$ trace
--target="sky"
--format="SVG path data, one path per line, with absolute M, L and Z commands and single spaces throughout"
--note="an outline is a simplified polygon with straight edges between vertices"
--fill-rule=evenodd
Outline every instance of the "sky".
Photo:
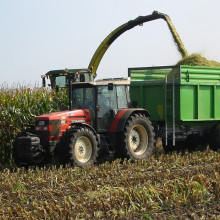
M 97 48 L 107 35 L 119 26 L 139 16 L 149 15 L 155 10 L 169 15 L 182 40 L 189 54 L 194 53 L 200 53 L 208 59 L 213 60 L 220 61 L 220 13 L 219 15 L 220 4 L 219 0 L 140 0 L 34 0 L 0 0 L 0 84 L 12 85 L 17 84 L 27 85 L 28 84 L 41 85 L 41 76 L 51 70 L 70 68 L 87 68 L 92 57 Z M 110 47 L 107 51 L 102 60 L 97 71 L 97 79 L 115 77 L 127 77 L 127 69 L 131 67 L 142 67 L 175 65 L 181 58 L 173 41 L 167 25 L 164 20 L 159 19 L 134 28 L 126 32 L 117 39 Z

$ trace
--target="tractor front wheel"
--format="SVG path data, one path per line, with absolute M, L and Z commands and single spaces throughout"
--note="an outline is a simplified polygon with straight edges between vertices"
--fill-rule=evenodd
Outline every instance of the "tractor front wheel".
M 41 139 L 33 134 L 33 129 L 27 129 L 17 135 L 13 146 L 13 155 L 14 163 L 19 167 L 26 166 L 24 167 L 33 166 L 42 166 L 49 160 L 49 156 L 48 155 L 41 144 Z
M 86 127 L 81 127 L 77 128 L 73 128 L 65 132 L 63 136 L 62 136 L 59 144 L 57 147 L 57 155 L 61 162 L 62 163 L 67 164 L 65 163 L 70 163 L 76 165 L 80 167 L 84 167 L 92 165 L 98 161 L 99 151 L 97 138 L 92 130 Z
M 148 118 L 141 114 L 136 114 L 134 115 L 129 117 L 125 125 L 123 132 L 118 135 L 118 143 L 116 148 L 116 152 L 119 158 L 130 158 L 134 160 L 141 159 L 145 159 L 151 155 L 152 155 L 155 145 L 155 141 L 153 129 L 151 123 Z

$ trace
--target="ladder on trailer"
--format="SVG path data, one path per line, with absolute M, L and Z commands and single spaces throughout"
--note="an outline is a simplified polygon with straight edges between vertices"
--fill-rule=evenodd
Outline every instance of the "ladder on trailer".
M 175 77 L 173 76 L 171 82 L 168 82 L 168 79 L 166 74 L 165 81 L 165 141 L 166 147 L 168 144 L 168 139 L 172 139 L 172 143 L 174 147 L 175 145 L 175 138 L 176 140 L 175 131 Z M 173 135 L 170 137 L 169 133 Z

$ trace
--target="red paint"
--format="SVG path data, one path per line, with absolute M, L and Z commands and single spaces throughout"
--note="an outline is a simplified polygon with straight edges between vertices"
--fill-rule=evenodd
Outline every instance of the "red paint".
M 60 121 L 56 123 L 58 124 L 47 126 L 49 132 L 54 131 L 55 131 L 60 128 L 60 132 L 59 136 L 49 136 L 44 138 L 47 140 L 59 140 L 60 138 L 63 134 L 70 126 L 72 123 L 76 122 L 81 123 L 85 123 L 91 125 L 90 115 L 90 111 L 87 109 L 79 109 L 81 110 L 64 111 L 51 113 L 42 115 L 37 117 L 36 120 L 37 121 L 50 121 L 55 120 Z M 42 128 L 46 126 L 44 126 L 37 126 Z M 43 132 L 43 130 L 38 130 L 41 132 Z
M 88 109 L 80 109 L 80 110 L 64 111 L 51 113 L 42 115 L 37 117 L 36 120 L 58 120 L 63 119 L 60 117 L 64 117 L 69 118 L 74 117 L 74 120 L 76 116 L 77 117 L 90 118 L 90 114 Z
M 116 132 L 116 131 L 120 118 L 124 115 L 125 111 L 126 113 L 128 109 L 124 109 L 120 111 L 116 116 L 111 124 L 109 131 L 110 132 Z

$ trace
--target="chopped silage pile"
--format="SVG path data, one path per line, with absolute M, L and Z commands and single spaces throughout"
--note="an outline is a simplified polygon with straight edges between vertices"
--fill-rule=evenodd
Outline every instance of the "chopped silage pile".
M 210 60 L 208 60 L 200 54 L 198 53 L 194 53 L 181 59 L 177 64 L 178 65 L 183 65 L 200 66 L 205 66 L 220 67 L 220 63 L 216 61 Z

